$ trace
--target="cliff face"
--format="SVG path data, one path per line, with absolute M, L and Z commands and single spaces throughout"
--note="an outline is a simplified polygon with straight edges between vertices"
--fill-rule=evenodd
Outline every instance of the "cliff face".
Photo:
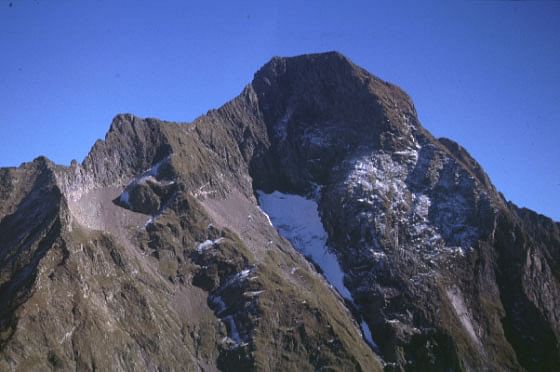
M 560 365 L 560 225 L 547 218 L 505 202 L 479 165 L 463 148 L 449 139 L 435 139 L 420 125 L 410 98 L 402 90 L 373 76 L 335 52 L 289 58 L 273 58 L 236 99 L 186 125 L 124 115 L 116 116 L 104 141 L 98 141 L 82 164 L 61 167 L 43 158 L 0 171 L 0 359 L 1 369 L 236 370 L 314 370 L 328 368 L 351 370 L 538 370 Z M 309 261 L 281 236 L 258 206 L 256 190 L 302 194 L 316 201 L 330 247 L 343 271 L 348 294 L 338 293 L 317 270 L 321 264 Z M 367 345 L 368 331 L 376 345 Z

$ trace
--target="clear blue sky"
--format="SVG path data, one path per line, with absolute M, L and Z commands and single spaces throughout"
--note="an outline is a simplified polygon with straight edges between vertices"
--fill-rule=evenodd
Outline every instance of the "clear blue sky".
M 68 164 L 73 157 L 81 161 L 97 138 L 103 138 L 113 116 L 121 112 L 187 122 L 236 96 L 251 79 L 254 72 L 272 56 L 338 50 L 373 73 L 402 87 L 413 97 L 423 125 L 436 135 L 449 137 L 464 145 L 483 166 L 499 189 L 514 202 L 560 220 L 560 3 L 495 1 L 435 2 L 250 1 L 238 2 L 140 1 L 0 0 L 0 166 L 14 166 L 43 154 L 58 163 Z

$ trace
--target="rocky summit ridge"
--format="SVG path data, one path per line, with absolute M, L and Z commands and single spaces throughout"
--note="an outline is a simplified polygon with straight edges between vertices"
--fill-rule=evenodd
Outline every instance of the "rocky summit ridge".
M 115 117 L 104 140 L 97 141 L 81 164 L 57 165 L 42 156 L 17 168 L 0 168 L 0 370 L 340 370 L 427 370 L 440 371 L 549 370 L 560 365 L 560 224 L 505 200 L 476 161 L 461 146 L 451 140 L 434 138 L 419 122 L 412 101 L 401 89 L 368 73 L 337 52 L 283 58 L 275 57 L 260 69 L 238 97 L 186 125 L 124 114 Z M 320 265 L 279 234 L 259 205 L 258 196 L 274 191 L 305 196 L 316 203 L 329 248 L 340 266 L 349 297 L 328 282 Z

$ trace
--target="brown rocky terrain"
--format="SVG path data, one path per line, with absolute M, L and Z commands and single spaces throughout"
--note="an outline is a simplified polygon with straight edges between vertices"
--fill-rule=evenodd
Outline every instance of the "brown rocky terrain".
M 125 114 L 115 117 L 104 141 L 97 141 L 84 161 L 65 168 L 41 157 L 17 168 L 0 168 L 0 370 L 401 370 L 552 370 L 560 364 L 560 224 L 505 200 L 475 160 L 458 143 L 433 137 L 420 125 L 412 101 L 402 90 L 369 74 L 336 52 L 287 58 L 272 58 L 236 98 L 190 123 L 172 123 Z M 309 260 L 273 227 L 258 205 L 257 190 L 304 195 L 316 201 L 331 252 L 338 258 L 351 299 L 329 284 L 319 264 Z M 370 330 L 375 344 L 368 345 L 366 330 Z

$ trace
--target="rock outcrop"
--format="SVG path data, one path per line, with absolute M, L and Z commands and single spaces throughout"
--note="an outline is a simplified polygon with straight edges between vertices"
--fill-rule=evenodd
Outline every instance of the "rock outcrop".
M 402 90 L 369 74 L 336 52 L 287 58 L 272 58 L 237 98 L 186 125 L 126 115 L 116 116 L 104 141 L 97 141 L 84 161 L 64 168 L 42 157 L 18 167 L 0 169 L 0 370 L 56 369 L 105 370 L 447 370 L 542 370 L 560 366 L 560 224 L 506 201 L 468 152 L 450 139 L 435 139 L 420 125 L 412 101 Z M 281 237 L 257 204 L 256 190 L 301 194 L 316 200 L 330 248 L 336 255 L 353 301 L 343 298 L 288 240 Z M 370 329 L 375 345 L 367 345 L 359 321 Z

